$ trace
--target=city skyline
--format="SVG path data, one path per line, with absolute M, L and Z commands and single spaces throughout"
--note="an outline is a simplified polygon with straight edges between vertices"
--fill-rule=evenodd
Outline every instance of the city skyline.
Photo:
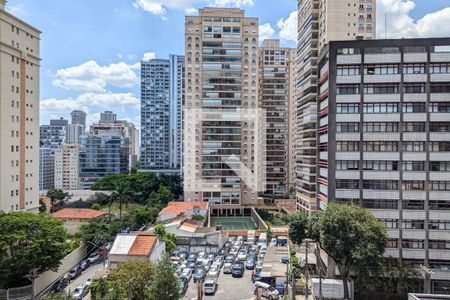
M 267 37 L 281 38 L 281 46 L 295 47 L 296 29 L 295 21 L 296 13 L 296 1 L 284 1 L 269 9 L 270 0 L 230 1 L 210 0 L 186 1 L 178 5 L 165 5 L 171 1 L 155 1 L 163 4 L 163 11 L 158 9 L 150 11 L 144 4 L 156 2 L 152 0 L 128 1 L 108 1 L 107 5 L 101 1 L 95 4 L 82 2 L 61 4 L 54 1 L 42 1 L 35 3 L 29 0 L 9 0 L 7 6 L 7 10 L 42 30 L 44 34 L 42 38 L 41 125 L 59 116 L 69 119 L 71 110 L 84 109 L 88 114 L 86 123 L 91 123 L 99 118 L 99 113 L 113 106 L 118 108 L 117 113 L 139 126 L 140 122 L 139 63 L 141 58 L 166 57 L 170 54 L 183 54 L 184 15 L 195 14 L 193 9 L 209 5 L 216 6 L 223 4 L 232 7 L 239 6 L 246 11 L 246 15 L 260 17 L 260 33 L 265 33 Z M 404 37 L 423 35 L 428 37 L 449 35 L 449 29 L 438 25 L 448 20 L 450 0 L 429 2 L 422 0 L 416 1 L 384 0 L 378 3 L 379 24 L 377 29 L 380 39 L 384 34 L 384 19 L 385 7 L 389 6 L 393 8 L 388 16 L 388 36 L 395 36 L 402 32 Z M 75 12 L 81 17 L 74 21 L 66 20 Z M 77 47 L 82 42 L 88 45 L 101 45 L 101 47 Z M 146 30 L 148 28 L 162 28 L 158 32 Z M 150 36 L 152 42 L 142 42 L 146 36 Z M 64 43 L 58 43 L 67 36 L 72 37 Z M 398 26 L 390 25 L 394 20 L 398 20 Z M 115 43 L 120 38 L 123 43 Z M 105 32 L 104 28 L 112 29 Z

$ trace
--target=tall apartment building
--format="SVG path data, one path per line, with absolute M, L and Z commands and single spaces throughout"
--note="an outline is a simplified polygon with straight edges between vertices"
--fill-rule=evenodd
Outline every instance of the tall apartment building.
M 169 59 L 154 59 L 141 62 L 141 142 L 141 169 L 148 171 L 167 173 L 177 173 L 181 175 L 182 161 L 182 145 L 181 141 L 182 135 L 182 112 L 184 97 L 184 56 L 170 55 Z
M 264 40 L 260 49 L 259 58 L 259 106 L 266 111 L 266 127 L 265 131 L 266 157 L 266 164 L 265 168 L 266 176 L 266 185 L 265 194 L 269 194 L 282 196 L 288 194 L 294 180 L 294 173 L 293 130 L 295 125 L 294 110 L 294 79 L 296 50 L 288 48 L 280 48 L 280 40 Z
M 59 118 L 61 119 L 54 119 L 50 120 L 50 125 L 53 126 L 60 126 L 67 127 L 69 123 L 68 120 L 67 120 L 62 117 Z
M 68 144 L 79 144 L 81 135 L 84 133 L 84 129 L 83 125 L 79 124 L 68 124 L 66 128 L 66 138 L 65 142 Z
M 111 124 L 116 122 L 117 120 L 117 114 L 111 111 L 105 111 L 101 113 L 100 116 L 99 124 Z
M 185 20 L 185 83 L 184 148 L 184 188 L 186 201 L 209 201 L 213 204 L 224 205 L 240 205 L 257 204 L 257 191 L 252 189 L 226 162 L 241 163 L 253 172 L 260 161 L 254 156 L 257 133 L 256 121 L 251 119 L 250 114 L 257 119 L 258 97 L 258 19 L 246 17 L 244 11 L 239 9 L 211 8 L 199 9 L 199 16 L 187 16 Z M 243 167 L 239 166 L 241 172 Z
M 317 86 L 318 81 L 317 74 L 317 63 L 319 54 L 327 43 L 334 40 L 343 40 L 370 39 L 375 38 L 376 10 L 376 0 L 350 1 L 336 0 L 298 0 L 298 35 L 296 92 L 297 96 L 296 103 L 296 143 L 295 148 L 297 161 L 295 166 L 296 178 L 296 202 L 298 210 L 312 211 L 320 208 L 316 193 L 317 149 L 316 139 L 317 121 L 317 99 L 318 95 Z
M 39 94 L 40 42 L 40 31 L 9 13 L 5 10 L 6 0 L 0 0 L 0 138 L 0 210 L 5 212 L 21 210 L 38 211 L 39 203 Z
M 140 148 L 139 150 L 139 131 L 132 122 L 129 122 L 125 120 L 117 120 L 115 124 L 121 124 L 125 127 L 124 136 L 129 144 L 129 166 L 130 168 L 135 167 L 138 161 Z
M 41 125 L 40 128 L 40 138 L 39 136 L 40 143 L 40 147 L 45 148 L 49 148 L 56 149 L 62 147 L 62 146 L 66 141 L 66 129 L 68 128 L 63 125 Z
M 432 269 L 430 286 L 425 281 L 425 291 L 444 294 L 450 286 L 450 172 L 450 38 L 437 39 L 415 39 L 330 42 L 319 63 L 319 130 L 318 195 L 324 207 L 328 201 L 356 203 L 370 210 L 372 214 L 387 226 L 389 239 L 385 255 L 401 259 L 416 267 L 423 265 Z
M 68 191 L 79 190 L 80 186 L 80 167 L 80 146 L 77 144 L 65 144 L 63 147 L 55 150 L 54 159 L 54 167 L 55 171 L 54 180 L 55 178 L 54 186 L 56 189 L 60 189 L 64 191 Z
M 44 148 L 40 147 L 39 150 L 39 189 L 40 191 L 53 189 L 55 180 L 54 178 L 55 174 L 55 164 L 54 149 L 50 148 Z
M 83 129 L 83 133 L 85 132 L 86 128 L 86 119 L 87 115 L 84 111 L 80 110 L 75 110 L 71 112 L 71 124 L 75 124 L 82 125 Z

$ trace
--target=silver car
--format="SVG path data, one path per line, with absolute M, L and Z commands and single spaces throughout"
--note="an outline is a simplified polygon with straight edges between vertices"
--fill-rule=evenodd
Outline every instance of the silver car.
M 72 297 L 75 300 L 82 300 L 88 293 L 88 289 L 89 289 L 87 285 L 83 284 L 78 286 L 77 286 L 74 291 Z

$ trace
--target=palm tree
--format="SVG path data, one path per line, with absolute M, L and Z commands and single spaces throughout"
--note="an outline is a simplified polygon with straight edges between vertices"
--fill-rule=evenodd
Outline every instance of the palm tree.
M 116 201 L 119 203 L 119 220 L 121 220 L 122 216 L 122 207 L 125 203 L 126 206 L 131 199 L 132 201 L 133 195 L 131 189 L 124 184 L 119 182 L 116 186 L 116 187 L 115 191 L 111 194 L 111 202 Z

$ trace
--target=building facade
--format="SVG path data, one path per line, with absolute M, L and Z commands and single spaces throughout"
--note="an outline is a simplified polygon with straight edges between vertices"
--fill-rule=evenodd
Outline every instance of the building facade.
M 56 149 L 62 147 L 62 146 L 66 141 L 66 127 L 61 125 L 41 125 L 40 128 L 40 147 L 45 148 L 49 148 Z
M 182 161 L 182 145 L 181 141 L 182 137 L 182 112 L 184 97 L 184 56 L 174 55 L 170 55 L 169 59 L 155 59 L 141 62 L 141 142 L 141 168 L 146 171 L 160 172 L 165 173 L 177 173 L 181 175 Z
M 259 58 L 259 104 L 261 108 L 265 110 L 267 127 L 265 131 L 266 151 L 266 185 L 265 194 L 281 196 L 287 196 L 294 180 L 294 171 L 293 132 L 295 120 L 294 117 L 294 93 L 295 49 L 285 48 L 280 48 L 280 40 L 264 40 L 260 49 Z
M 370 0 L 364 1 L 298 0 L 298 38 L 296 84 L 296 117 L 295 142 L 296 162 L 295 166 L 296 178 L 296 205 L 298 210 L 311 211 L 319 209 L 320 201 L 317 197 L 316 181 L 317 177 L 317 156 L 316 131 L 318 127 L 317 122 L 317 99 L 318 95 L 317 86 L 318 79 L 317 77 L 318 71 L 317 67 L 318 57 L 323 48 L 329 41 L 338 40 L 350 40 L 371 39 L 375 38 L 376 10 L 376 0 Z
M 0 211 L 8 212 L 21 210 L 38 211 L 39 204 L 39 88 L 40 48 L 40 31 L 9 13 L 5 10 L 6 0 L 0 0 L 0 138 L 1 142 L 0 149 Z
M 87 115 L 84 111 L 80 110 L 75 110 L 71 112 L 71 124 L 75 124 L 82 125 L 83 129 L 83 133 L 85 132 L 86 128 L 86 119 Z
M 319 63 L 319 85 L 320 93 L 318 106 L 319 116 L 318 142 L 320 151 L 318 165 L 318 191 L 321 207 L 332 201 L 358 204 L 370 210 L 372 214 L 387 226 L 389 239 L 385 255 L 400 259 L 416 267 L 423 265 L 432 269 L 431 286 L 425 281 L 425 290 L 437 293 L 444 292 L 450 285 L 450 200 L 448 196 L 450 189 L 450 38 L 438 39 L 415 39 L 330 42 Z
M 55 177 L 55 164 L 54 149 L 50 148 L 44 148 L 40 147 L 39 150 L 39 191 L 45 190 L 49 190 L 54 188 Z
M 81 135 L 84 133 L 84 129 L 83 125 L 79 124 L 68 124 L 66 128 L 66 143 L 69 144 L 79 144 Z
M 187 16 L 185 20 L 185 87 L 184 144 L 184 189 L 186 201 L 206 201 L 218 205 L 240 205 L 257 204 L 257 191 L 246 182 L 236 173 L 247 168 L 252 172 L 256 170 L 255 145 L 257 135 L 255 121 L 258 105 L 258 19 L 246 17 L 244 11 L 239 9 L 211 8 L 199 9 L 199 16 Z M 236 170 L 230 167 L 230 163 L 237 164 Z
M 117 114 L 111 111 L 105 111 L 101 113 L 100 112 L 100 117 L 99 124 L 112 124 L 116 122 L 117 120 Z
M 55 150 L 54 159 L 54 176 L 55 180 L 54 187 L 61 190 L 66 191 L 78 190 L 80 187 L 80 146 L 77 144 L 65 144 L 63 147 Z

